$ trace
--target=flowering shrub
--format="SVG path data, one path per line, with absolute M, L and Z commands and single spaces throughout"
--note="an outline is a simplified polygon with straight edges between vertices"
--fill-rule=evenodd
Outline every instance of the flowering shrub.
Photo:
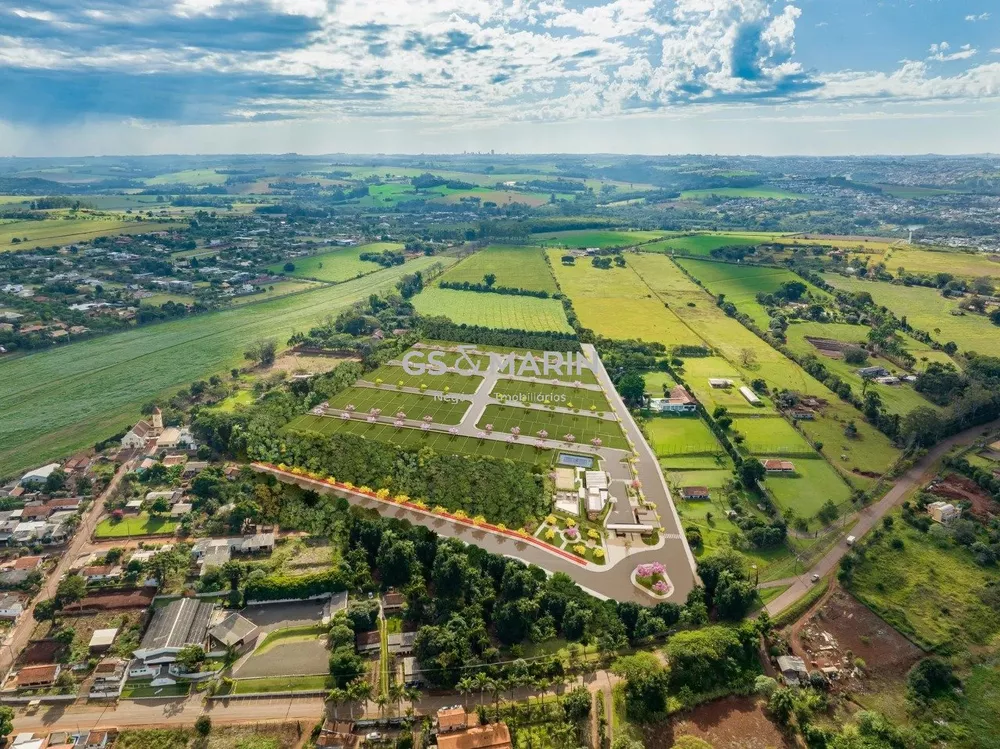
M 565 536 L 569 539 L 574 540 L 579 537 L 579 531 L 573 527 L 568 527 L 565 532 Z
M 551 514 L 546 516 L 545 521 L 547 524 L 552 525 L 556 524 L 557 520 L 556 516 L 555 516 Z
M 592 529 L 588 531 L 588 538 L 592 539 L 593 540 L 599 540 L 600 536 L 600 535 L 596 530 Z
M 556 535 L 555 531 L 552 529 L 548 529 L 545 533 L 545 538 L 550 541 L 554 540 Z
M 571 528 L 575 526 L 576 525 L 576 521 L 572 518 L 568 518 L 566 521 L 567 526 Z
M 603 549 L 597 548 L 598 549 L 594 549 L 593 553 L 596 559 L 602 559 L 605 557 L 605 553 Z
M 585 556 L 586 552 L 586 546 L 582 545 L 577 545 L 572 548 L 574 552 L 581 556 Z
M 648 578 L 657 575 L 665 574 L 666 570 L 663 564 L 659 562 L 651 562 L 653 563 L 641 564 L 636 567 L 636 575 L 639 577 Z
M 662 581 L 657 581 L 652 587 L 653 591 L 660 595 L 667 595 L 670 589 L 666 582 Z

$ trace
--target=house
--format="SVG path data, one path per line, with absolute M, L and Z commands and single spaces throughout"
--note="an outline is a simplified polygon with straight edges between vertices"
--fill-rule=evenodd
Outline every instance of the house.
M 425 677 L 422 669 L 416 658 L 412 656 L 403 657 L 403 680 L 405 685 L 411 687 L 421 687 L 425 682 Z
M 881 376 L 874 379 L 878 384 L 887 385 L 897 385 L 900 383 L 900 379 L 898 377 L 890 375 L 885 376 Z
M 815 420 L 815 414 L 813 411 L 806 409 L 794 409 L 789 412 L 791 417 L 796 420 Z
M 118 628 L 110 628 L 106 629 L 98 629 L 94 631 L 88 647 L 90 653 L 99 654 L 105 653 L 111 648 L 118 633 Z
M 79 573 L 86 581 L 89 584 L 119 579 L 122 574 L 122 569 L 120 565 L 98 565 L 84 567 Z
M 709 378 L 708 380 L 710 387 L 718 389 L 726 389 L 732 387 L 734 383 L 731 379 L 719 378 Z
M 46 520 L 53 512 L 55 508 L 42 504 L 27 505 L 23 508 L 22 519 L 26 521 Z
M 372 653 L 379 651 L 381 647 L 381 634 L 377 631 L 367 632 L 356 634 L 356 650 L 359 654 Z
M 228 539 L 200 539 L 193 547 L 192 554 L 200 568 L 200 575 L 204 576 L 210 568 L 222 566 L 231 559 L 232 550 Z
M 794 465 L 791 461 L 774 459 L 768 459 L 763 461 L 763 466 L 768 473 L 794 473 L 795 469 Z
M 941 501 L 935 501 L 927 505 L 927 510 L 931 517 L 934 521 L 942 524 L 946 524 L 950 523 L 961 516 L 961 509 L 956 507 L 952 504 Z
M 185 463 L 181 478 L 186 479 L 192 478 L 209 466 L 208 462 L 198 461 L 193 461 Z
M 60 469 L 60 463 L 51 463 L 28 472 L 21 477 L 19 484 L 26 488 L 39 486 L 45 484 L 47 480 L 55 471 Z
M 117 736 L 117 729 L 96 729 L 90 731 L 84 743 L 77 742 L 77 747 L 83 749 L 104 749 L 110 744 L 112 744 Z
M 144 420 L 139 420 L 132 428 L 121 440 L 121 446 L 125 449 L 144 449 L 150 439 L 154 438 L 154 430 L 152 425 L 148 422 Z
M 500 722 L 481 726 L 477 726 L 445 734 L 439 734 L 437 738 L 438 749 L 512 749 L 512 743 L 509 730 L 505 723 Z
M 162 608 L 156 609 L 138 648 L 133 653 L 135 660 L 130 664 L 129 673 L 131 677 L 154 677 L 153 686 L 175 682 L 169 674 L 169 665 L 175 663 L 178 653 L 185 647 L 194 645 L 205 646 L 215 605 L 195 598 L 180 598 Z M 168 673 L 164 673 L 163 666 L 168 668 Z
M 82 498 L 80 497 L 68 497 L 66 498 L 60 498 L 49 500 L 45 505 L 55 511 L 76 511 L 80 509 Z
M 162 434 L 157 437 L 156 444 L 158 450 L 165 450 L 176 449 L 180 447 L 193 450 L 197 447 L 195 440 L 188 427 L 176 428 L 178 427 L 170 427 L 163 430 Z
M 16 544 L 26 544 L 42 540 L 45 536 L 48 526 L 47 522 L 41 521 L 22 521 L 17 524 L 12 533 L 10 541 Z
M 0 620 L 6 620 L 15 621 L 24 613 L 26 600 L 21 595 L 13 593 L 5 593 L 0 598 Z
M 45 665 L 38 665 L 25 667 L 21 669 L 17 676 L 17 687 L 22 689 L 25 688 L 35 688 L 49 686 L 55 683 L 61 672 L 61 666 L 58 664 L 49 664 Z
M 128 501 L 123 509 L 123 513 L 130 515 L 136 515 L 140 513 L 142 509 L 143 501 L 144 500 L 138 499 Z
M 390 591 L 383 595 L 381 601 L 383 613 L 387 615 L 395 613 L 401 613 L 406 605 L 406 600 L 404 595 L 398 592 Z
M 593 487 L 588 490 L 585 499 L 586 512 L 588 517 L 592 521 L 597 519 L 603 511 L 606 505 L 608 496 L 607 490 Z
M 665 398 L 650 398 L 649 403 L 650 410 L 662 413 L 688 413 L 696 411 L 696 402 L 682 385 L 678 385 L 671 389 L 669 397 Z
M 179 490 L 170 490 L 168 491 L 154 491 L 148 492 L 145 496 L 145 501 L 152 503 L 160 499 L 166 499 L 172 506 L 183 499 L 183 492 Z
M 128 673 L 128 664 L 126 660 L 118 658 L 106 658 L 98 663 L 94 670 L 94 677 L 89 694 L 90 699 L 110 698 L 114 699 L 120 696 Z
M 584 471 L 584 480 L 587 488 L 608 489 L 608 474 L 603 471 Z
M 192 503 L 186 503 L 182 502 L 176 504 L 171 508 L 170 515 L 173 518 L 179 518 L 191 512 L 193 507 Z
M 236 612 L 231 612 L 208 630 L 209 644 L 209 650 L 226 650 L 234 647 L 238 653 L 246 653 L 255 646 L 260 634 L 260 630 L 256 624 Z
M 412 653 L 416 636 L 416 632 L 404 632 L 387 635 L 387 645 L 390 653 L 396 655 L 408 655 Z
M 791 686 L 796 686 L 803 682 L 808 683 L 808 672 L 805 666 L 803 659 L 795 656 L 779 656 L 777 659 L 778 669 L 786 685 Z
M 857 369 L 856 374 L 866 379 L 872 379 L 878 377 L 888 376 L 889 372 L 884 367 L 878 366 L 870 366 Z
M 700 486 L 686 486 L 688 487 L 682 487 L 680 494 L 683 499 L 710 499 L 710 491 L 708 487 Z
M 469 721 L 468 716 L 464 708 L 459 706 L 441 708 L 437 712 L 437 729 L 439 733 L 446 733 L 459 730 L 465 730 L 468 726 Z
M 346 749 L 355 745 L 360 737 L 353 734 L 354 726 L 353 722 L 341 721 L 328 718 L 324 723 L 315 742 L 315 746 L 325 749 Z
M 268 532 L 264 533 L 258 533 L 244 537 L 233 550 L 245 553 L 252 553 L 273 552 L 275 545 L 275 536 L 273 532 Z
M 182 454 L 165 455 L 162 462 L 165 467 L 173 467 L 178 465 L 182 465 L 187 462 L 189 456 Z
M 751 406 L 762 406 L 762 401 L 748 386 L 740 386 L 739 391 Z
M 11 586 L 19 585 L 27 580 L 31 572 L 36 570 L 40 570 L 44 562 L 44 558 L 40 556 L 25 556 L 17 559 L 0 569 L 0 584 Z

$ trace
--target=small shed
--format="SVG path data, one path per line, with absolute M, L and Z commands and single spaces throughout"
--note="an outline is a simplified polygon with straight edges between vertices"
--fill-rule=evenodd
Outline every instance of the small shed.
M 118 628 L 108 628 L 95 630 L 89 643 L 89 653 L 99 654 L 107 652 L 113 644 L 119 630 Z

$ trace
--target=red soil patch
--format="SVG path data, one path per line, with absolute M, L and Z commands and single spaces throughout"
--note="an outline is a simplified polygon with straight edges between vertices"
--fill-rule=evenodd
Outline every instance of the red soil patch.
M 929 492 L 937 496 L 952 500 L 967 501 L 971 503 L 970 513 L 982 519 L 986 519 L 991 515 L 1000 514 L 1000 507 L 972 480 L 966 477 L 955 474 L 951 474 L 929 488 Z
M 60 643 L 53 639 L 44 639 L 30 642 L 21 654 L 20 661 L 20 665 L 25 666 L 55 663 L 57 654 L 64 648 Z
M 669 747 L 679 736 L 692 735 L 710 743 L 716 749 L 790 749 L 796 746 L 795 742 L 787 737 L 765 714 L 763 708 L 764 703 L 747 697 L 731 697 L 704 704 L 685 714 L 673 722 L 670 730 L 647 733 L 644 737 L 644 747 Z
M 92 593 L 79 601 L 66 607 L 62 610 L 62 614 L 80 614 L 118 609 L 125 609 L 146 608 L 152 604 L 156 589 L 150 588 L 132 590 L 111 590 Z

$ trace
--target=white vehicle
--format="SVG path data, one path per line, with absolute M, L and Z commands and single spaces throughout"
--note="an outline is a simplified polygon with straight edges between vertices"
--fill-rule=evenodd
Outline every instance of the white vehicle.
M 811 577 L 811 581 L 814 583 L 819 581 L 820 579 L 820 575 L 818 574 L 813 574 Z
M 856 537 L 852 535 L 846 538 L 846 544 L 849 546 L 853 546 L 854 542 L 856 541 Z

